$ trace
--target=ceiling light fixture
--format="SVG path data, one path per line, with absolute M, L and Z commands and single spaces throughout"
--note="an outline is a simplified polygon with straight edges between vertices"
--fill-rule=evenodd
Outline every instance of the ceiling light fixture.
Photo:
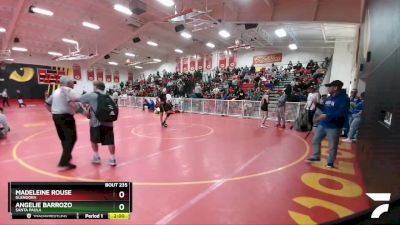
M 114 7 L 114 11 L 115 10 L 122 13 L 127 15 L 131 15 L 133 14 L 131 10 L 125 6 L 124 6 L 120 4 L 116 4 L 112 7 Z
M 276 36 L 278 36 L 280 38 L 285 37 L 287 35 L 286 31 L 282 28 L 278 29 L 276 29 L 275 32 Z
M 231 36 L 229 32 L 225 30 L 220 30 L 219 33 L 220 36 L 224 38 L 227 38 Z
M 62 41 L 68 43 L 73 44 L 77 44 L 78 42 L 74 40 L 65 38 L 62 38 Z
M 147 41 L 147 44 L 152 46 L 156 46 L 155 47 L 159 45 L 155 42 L 151 41 Z
M 135 54 L 127 52 L 126 54 L 125 52 L 125 55 L 131 57 L 135 57 Z
M 28 51 L 28 49 L 21 47 L 12 47 L 12 50 L 17 51 L 24 52 Z
M 31 12 L 40 14 L 48 16 L 52 16 L 55 14 L 52 11 L 40 8 L 33 6 L 32 6 L 29 8 L 29 12 Z
M 54 56 L 62 56 L 63 54 L 56 52 L 49 51 L 48 54 Z
M 139 66 L 135 66 L 136 69 L 143 69 L 143 67 Z
M 116 62 L 111 61 L 109 62 L 108 63 L 108 64 L 113 65 L 118 65 L 118 63 Z
M 6 29 L 2 27 L 0 27 L 0 33 L 2 33 L 6 32 Z
M 207 45 L 206 46 L 210 48 L 214 48 L 215 46 L 216 45 L 210 42 L 209 42 L 205 44 Z
M 293 43 L 294 44 L 289 44 L 289 46 L 288 46 L 290 50 L 297 50 L 298 48 L 298 46 L 297 45 Z
M 170 7 L 176 4 L 174 2 L 173 0 L 159 0 L 157 1 L 164 5 L 168 7 Z
M 187 39 L 191 38 L 193 36 L 189 33 L 184 31 L 180 33 L 181 36 Z
M 182 53 L 181 54 L 184 52 L 180 49 L 175 49 L 174 51 L 178 53 Z
M 95 24 L 84 21 L 83 23 L 82 21 L 82 25 L 89 28 L 97 30 L 100 29 L 100 26 L 99 26 Z
M 152 60 L 156 62 L 161 62 L 163 60 L 155 58 Z

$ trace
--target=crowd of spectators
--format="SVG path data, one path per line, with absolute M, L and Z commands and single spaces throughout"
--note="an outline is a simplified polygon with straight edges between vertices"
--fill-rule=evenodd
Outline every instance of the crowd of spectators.
M 286 65 L 277 65 L 273 64 L 269 67 L 264 67 L 257 71 L 254 65 L 237 68 L 216 69 L 213 75 L 203 73 L 199 71 L 192 73 L 168 73 L 164 71 L 162 75 L 158 72 L 155 74 L 151 74 L 144 79 L 137 79 L 132 82 L 121 83 L 120 88 L 113 90 L 109 90 L 110 94 L 116 91 L 120 94 L 129 96 L 154 97 L 165 87 L 173 97 L 201 98 L 212 99 L 235 100 L 249 100 L 258 101 L 262 98 L 263 92 L 266 88 L 272 91 L 277 91 L 282 88 L 276 86 L 282 86 L 283 81 L 291 81 L 291 83 L 285 85 L 284 89 L 289 101 L 295 102 L 306 101 L 307 91 L 308 87 L 313 86 L 317 86 L 321 83 L 325 73 L 329 64 L 329 59 L 327 58 L 319 64 L 311 59 L 305 68 L 300 61 L 294 65 L 291 61 Z

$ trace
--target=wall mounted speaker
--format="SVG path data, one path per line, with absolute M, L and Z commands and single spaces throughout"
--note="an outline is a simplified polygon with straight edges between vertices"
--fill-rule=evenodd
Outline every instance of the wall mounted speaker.
M 142 40 L 138 37 L 134 37 L 136 38 L 133 38 L 133 43 L 137 43 L 141 41 Z
M 246 30 L 255 28 L 259 25 L 256 23 L 251 23 L 249 24 L 245 24 L 245 28 Z
M 180 32 L 184 30 L 185 28 L 183 24 L 178 24 L 180 25 L 175 26 L 175 30 L 176 32 Z
M 367 54 L 367 62 L 370 62 L 371 60 L 371 51 L 368 51 Z
M 104 59 L 109 59 L 110 58 L 110 54 L 109 56 L 108 54 L 104 56 Z
M 364 68 L 364 65 L 362 64 L 360 64 L 360 69 L 359 67 L 360 72 L 362 72 Z

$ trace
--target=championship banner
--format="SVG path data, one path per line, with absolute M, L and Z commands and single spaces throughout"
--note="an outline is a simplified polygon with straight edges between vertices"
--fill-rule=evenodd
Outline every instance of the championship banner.
M 219 68 L 224 69 L 226 66 L 226 56 L 224 52 L 220 52 L 219 55 Z
M 188 72 L 188 58 L 183 58 L 183 72 Z
M 105 72 L 106 83 L 107 82 L 112 82 L 112 74 L 110 69 L 106 69 Z
M 203 56 L 199 55 L 197 59 L 197 69 L 199 70 L 203 70 L 204 58 Z
M 233 69 L 234 68 L 236 67 L 237 59 L 237 54 L 238 53 L 234 52 L 229 56 L 228 63 L 229 61 L 229 68 Z
M 131 85 L 133 82 L 133 71 L 128 71 L 128 80 Z
M 190 71 L 195 71 L 195 67 L 196 59 L 195 57 L 189 57 L 190 61 Z
M 206 57 L 206 68 L 207 70 L 211 70 L 212 68 L 212 54 L 208 54 Z
M 179 74 L 181 71 L 181 58 L 177 58 L 179 59 L 176 59 L 176 70 Z
M 75 80 L 81 80 L 81 68 L 79 64 L 73 64 L 73 76 Z
M 94 73 L 94 69 L 93 68 L 89 68 L 87 71 L 87 79 L 90 81 L 94 81 L 95 77 Z
M 254 56 L 253 59 L 253 64 L 256 65 L 263 65 L 278 62 L 282 62 L 282 53 L 274 53 L 276 54 L 271 54 L 258 56 Z
M 120 71 L 116 70 L 114 72 L 114 83 L 119 83 L 120 79 L 119 81 L 119 72 Z
M 103 76 L 103 69 L 102 68 L 98 68 L 96 69 L 97 79 L 99 81 L 103 81 L 104 77 Z

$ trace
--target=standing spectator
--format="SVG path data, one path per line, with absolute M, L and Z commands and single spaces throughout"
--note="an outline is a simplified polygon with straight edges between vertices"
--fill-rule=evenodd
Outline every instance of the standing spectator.
M 292 86 L 291 84 L 287 84 L 285 87 L 284 91 L 287 97 L 287 101 L 291 101 L 292 95 Z
M 5 138 L 10 130 L 7 120 L 7 119 L 3 113 L 3 108 L 0 107 L 0 138 Z
M 260 127 L 265 128 L 269 127 L 265 124 L 267 120 L 268 116 L 268 110 L 269 98 L 269 94 L 270 90 L 268 89 L 267 88 L 264 92 L 264 95 L 262 96 L 261 103 L 261 112 L 262 116 L 261 123 Z
M 291 60 L 290 60 L 288 64 L 288 65 L 287 69 L 290 70 L 293 68 L 293 64 Z
M 349 131 L 346 139 L 342 140 L 344 142 L 350 143 L 357 140 L 356 139 L 356 138 L 361 121 L 361 115 L 363 111 L 364 107 L 364 103 L 365 95 L 364 91 L 361 95 L 360 101 L 355 107 L 353 111 L 352 118 Z
M 327 168 L 334 168 L 334 164 L 336 157 L 340 134 L 340 132 L 344 125 L 346 118 L 348 115 L 349 99 L 345 92 L 342 90 L 343 84 L 341 81 L 337 80 L 325 85 L 328 89 L 330 95 L 327 99 L 324 106 L 323 113 L 319 117 L 319 121 L 321 121 L 316 131 L 313 141 L 313 146 L 314 150 L 312 158 L 307 159 L 307 162 L 311 163 L 320 162 L 321 148 L 321 144 L 322 140 L 326 137 L 328 138 L 329 146 L 329 154 L 327 164 Z
M 7 89 L 4 89 L 2 93 L 3 106 L 4 108 L 6 103 L 8 105 L 6 106 L 10 106 L 9 101 L 9 97 L 7 91 Z
M 358 94 L 358 90 L 356 89 L 352 89 L 352 90 L 350 93 L 350 98 L 349 113 L 348 118 L 347 116 L 344 128 L 344 136 L 347 136 L 348 133 L 353 119 L 353 112 L 358 103 L 361 101 L 358 97 L 357 94 Z
M 310 86 L 308 90 L 309 90 L 309 93 L 307 99 L 307 104 L 306 102 L 305 108 L 307 111 L 308 116 L 308 120 L 312 128 L 313 126 L 313 119 L 316 109 L 316 107 L 320 100 L 320 98 L 319 94 L 314 86 Z
M 279 128 L 280 127 L 284 129 L 285 129 L 285 108 L 286 104 L 287 96 L 284 92 L 283 90 L 278 90 L 278 94 L 281 96 L 278 99 L 276 111 L 277 112 L 278 122 L 276 126 L 277 127 Z M 281 126 L 281 122 L 282 120 L 282 124 Z
M 52 114 L 53 119 L 57 132 L 59 138 L 61 142 L 63 150 L 62 155 L 58 164 L 59 170 L 62 171 L 76 168 L 76 166 L 70 162 L 72 158 L 72 151 L 77 139 L 76 125 L 74 117 L 74 108 L 70 105 L 71 101 L 67 93 L 71 91 L 74 86 L 74 82 L 71 77 L 67 76 L 62 76 L 60 79 L 60 83 L 61 87 L 53 92 L 53 94 L 47 98 L 46 103 Z
M 22 99 L 22 95 L 19 89 L 16 90 L 18 102 L 19 104 L 19 108 L 23 107 L 22 106 L 26 107 L 26 103 L 25 105 L 23 98 Z
M 84 104 L 88 104 L 90 107 L 90 138 L 92 149 L 94 153 L 92 160 L 92 164 L 97 164 L 101 163 L 101 159 L 98 150 L 98 143 L 101 143 L 103 145 L 107 145 L 110 153 L 110 158 L 108 162 L 110 166 L 116 166 L 115 149 L 114 135 L 113 126 L 113 122 L 107 122 L 101 121 L 97 118 L 96 114 L 98 109 L 99 104 L 103 104 L 107 103 L 102 96 L 106 95 L 105 91 L 105 84 L 101 81 L 93 81 L 93 87 L 94 91 L 81 96 L 80 98 L 76 100 Z M 111 101 L 110 97 L 106 96 L 110 101 Z M 102 98 L 102 102 L 98 101 Z M 116 109 L 116 104 L 111 108 L 115 107 Z

